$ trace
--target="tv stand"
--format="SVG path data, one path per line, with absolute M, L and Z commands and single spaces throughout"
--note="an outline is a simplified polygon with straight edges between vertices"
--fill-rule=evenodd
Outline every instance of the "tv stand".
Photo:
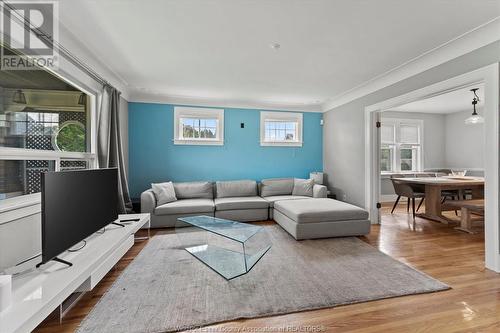
M 125 225 L 121 223 L 117 222 L 111 222 L 110 224 L 116 225 L 121 227 L 125 227 Z
M 71 262 L 61 259 L 57 257 L 55 257 L 50 260 L 58 262 L 64 264 L 65 264 L 71 267 L 72 266 L 74 265 Z M 40 263 L 36 265 L 36 268 L 38 268 L 43 264 L 45 263 Z
M 134 244 L 134 235 L 142 228 L 150 230 L 150 214 L 135 214 L 133 215 L 119 215 L 120 219 L 139 218 L 140 222 L 127 224 L 122 227 L 118 227 L 101 234 L 93 234 L 87 238 L 87 246 L 76 252 L 64 252 L 38 269 L 29 270 L 12 278 L 12 299 L 11 306 L 0 313 L 0 333 L 17 333 L 32 332 L 48 315 L 57 314 L 59 318 L 63 317 L 75 302 L 84 293 L 94 289 L 101 280 L 119 261 Z M 64 261 L 68 262 L 72 267 L 60 265 Z

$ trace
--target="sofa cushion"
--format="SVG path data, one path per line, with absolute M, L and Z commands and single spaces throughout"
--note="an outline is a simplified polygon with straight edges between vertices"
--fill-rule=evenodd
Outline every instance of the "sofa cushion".
M 294 178 L 284 178 L 280 179 L 276 178 L 277 179 L 265 179 L 261 181 L 261 186 L 260 193 L 262 197 L 276 196 L 283 195 L 291 195 L 293 190 L 294 184 Z
M 235 181 L 220 181 L 216 182 L 216 198 L 237 197 L 244 197 L 257 196 L 257 186 L 256 181 L 250 180 L 239 180 Z
M 269 202 L 271 208 L 272 207 L 273 207 L 275 202 L 282 200 L 293 200 L 304 199 L 308 199 L 310 198 L 306 196 L 302 196 L 284 195 L 278 195 L 274 196 L 270 196 L 264 198 Z
M 260 209 L 264 208 L 264 209 L 269 207 L 269 202 L 262 198 L 257 196 L 247 197 L 239 197 L 217 198 L 215 200 L 215 206 L 216 210 L 229 210 L 250 209 Z
M 152 189 L 155 196 L 156 197 L 157 205 L 162 205 L 167 203 L 172 202 L 177 200 L 172 182 L 166 182 L 164 183 L 152 183 Z
M 309 198 L 311 199 L 289 200 L 277 201 L 274 205 L 274 209 L 277 210 L 292 220 L 298 223 L 317 222 L 327 222 L 353 220 L 364 220 L 368 219 L 368 212 L 356 206 L 343 202 L 327 198 L 319 198 L 315 199 Z
M 189 199 L 200 198 L 213 199 L 213 183 L 206 181 L 201 182 L 189 182 L 173 183 L 177 199 Z
M 294 179 L 294 184 L 292 192 L 292 195 L 304 196 L 313 197 L 313 192 L 314 180 L 312 179 Z
M 214 203 L 213 199 L 197 198 L 199 199 L 185 199 L 179 200 L 155 207 L 154 214 L 157 215 L 185 214 L 198 213 L 212 213 L 214 210 Z

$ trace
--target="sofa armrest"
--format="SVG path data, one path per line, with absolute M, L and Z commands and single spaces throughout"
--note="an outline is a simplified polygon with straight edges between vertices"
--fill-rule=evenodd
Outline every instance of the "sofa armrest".
M 141 213 L 153 213 L 155 208 L 156 208 L 156 199 L 152 189 L 150 189 L 141 193 Z
M 327 196 L 327 187 L 323 185 L 314 184 L 313 189 L 313 198 L 326 198 Z

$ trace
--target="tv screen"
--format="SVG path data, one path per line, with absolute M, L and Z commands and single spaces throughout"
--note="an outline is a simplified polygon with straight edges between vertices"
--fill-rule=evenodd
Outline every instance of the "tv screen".
M 95 232 L 101 229 L 118 218 L 118 175 L 117 168 L 111 169 L 100 169 L 52 172 L 43 173 L 41 178 L 42 194 L 42 263 L 48 262 L 61 253 L 77 244 Z

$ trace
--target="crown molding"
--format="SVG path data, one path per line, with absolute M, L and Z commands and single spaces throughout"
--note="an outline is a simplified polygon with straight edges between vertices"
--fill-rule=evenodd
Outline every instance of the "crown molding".
M 345 104 L 391 85 L 449 61 L 487 45 L 500 40 L 500 16 L 457 37 L 408 61 L 397 67 L 373 78 L 345 92 L 327 100 L 322 105 L 322 111 L 326 112 Z
M 153 103 L 195 106 L 214 107 L 257 109 L 283 111 L 317 112 L 323 112 L 320 104 L 298 104 L 274 102 L 259 100 L 230 99 L 218 98 L 211 98 L 192 96 L 175 95 L 145 90 L 140 88 L 129 89 L 129 102 Z
M 70 53 L 81 61 L 85 63 L 112 85 L 121 92 L 121 96 L 126 100 L 130 98 L 129 92 L 130 90 L 128 82 L 109 65 L 101 60 L 105 58 L 98 55 L 95 50 L 92 50 L 79 39 L 75 35 L 72 31 L 67 28 L 63 23 L 59 21 L 59 41 L 62 41 L 64 46 L 70 51 Z M 81 69 L 76 66 L 77 70 L 81 71 Z M 61 77 L 65 77 L 64 73 Z

